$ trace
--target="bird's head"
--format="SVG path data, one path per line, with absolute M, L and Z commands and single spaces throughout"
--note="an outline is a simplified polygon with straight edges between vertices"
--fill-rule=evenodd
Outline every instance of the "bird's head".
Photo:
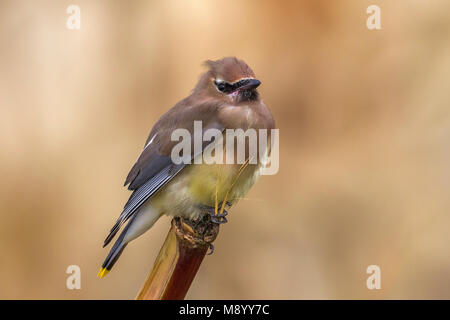
M 197 88 L 210 96 L 224 100 L 228 102 L 235 103 L 257 100 L 259 97 L 256 89 L 261 83 L 259 80 L 255 79 L 255 75 L 249 66 L 245 62 L 234 57 L 227 57 L 220 60 L 213 61 L 209 60 L 204 63 L 208 68 L 208 70 L 200 81 Z

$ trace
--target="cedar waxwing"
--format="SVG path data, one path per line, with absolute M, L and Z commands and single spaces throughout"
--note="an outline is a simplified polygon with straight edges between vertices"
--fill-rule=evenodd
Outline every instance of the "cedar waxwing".
M 178 141 L 173 141 L 172 133 L 177 129 L 183 129 L 194 135 L 194 121 L 201 121 L 203 133 L 210 128 L 223 133 L 229 129 L 254 129 L 260 138 L 260 128 L 269 131 L 263 139 L 269 139 L 271 130 L 274 126 L 274 120 L 269 110 L 263 102 L 256 89 L 260 84 L 253 72 L 245 62 L 234 57 L 228 57 L 217 61 L 208 61 L 204 64 L 209 68 L 201 77 L 198 83 L 190 95 L 179 102 L 158 120 L 151 131 L 142 152 L 126 178 L 125 185 L 129 184 L 128 189 L 133 191 L 117 221 L 104 242 L 104 247 L 111 241 L 124 223 L 128 222 L 107 256 L 98 275 L 102 277 L 109 272 L 128 243 L 148 230 L 163 214 L 191 219 L 195 219 L 205 214 L 211 215 L 211 222 L 222 223 L 227 221 L 225 217 L 228 209 L 247 193 L 260 174 L 263 159 L 251 162 L 248 155 L 249 147 L 245 139 L 246 160 L 242 163 L 209 163 L 194 161 L 190 163 L 173 163 L 172 151 Z M 198 159 L 199 155 L 195 153 L 195 147 L 188 155 L 190 159 Z M 270 152 L 270 143 L 260 155 L 265 154 L 266 160 Z M 223 156 L 230 152 L 224 137 L 225 145 Z M 208 144 L 202 143 L 200 152 L 204 151 Z

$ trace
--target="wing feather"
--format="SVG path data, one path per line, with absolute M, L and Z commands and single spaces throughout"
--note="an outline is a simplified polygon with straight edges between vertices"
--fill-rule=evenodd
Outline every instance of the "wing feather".
M 152 196 L 163 186 L 169 181 L 185 167 L 184 163 L 179 165 L 171 166 L 167 166 L 153 177 L 146 182 L 140 187 L 133 192 L 126 204 L 121 214 L 115 224 L 110 231 L 109 235 L 105 240 L 103 246 L 106 246 L 114 237 L 120 229 L 120 228 L 139 208 L 144 202 Z
M 171 149 L 177 142 L 171 141 L 171 135 L 173 130 L 179 128 L 186 128 L 192 132 L 193 128 L 193 123 L 196 119 L 202 121 L 204 130 L 211 128 L 215 128 L 222 131 L 225 127 L 214 119 L 218 106 L 210 103 L 198 104 L 200 105 L 186 106 L 189 101 L 182 101 L 166 113 L 155 125 L 150 133 L 149 137 L 143 150 L 137 161 L 130 171 L 125 181 L 125 185 L 129 184 L 129 189 L 134 191 L 133 192 L 125 205 L 123 210 L 104 242 L 104 247 L 113 239 L 124 223 L 137 213 L 140 207 L 159 190 L 180 172 L 187 165 L 183 164 L 176 165 L 172 161 L 170 155 Z M 210 143 L 203 143 L 203 150 Z M 192 154 L 191 156 L 192 160 L 196 155 Z

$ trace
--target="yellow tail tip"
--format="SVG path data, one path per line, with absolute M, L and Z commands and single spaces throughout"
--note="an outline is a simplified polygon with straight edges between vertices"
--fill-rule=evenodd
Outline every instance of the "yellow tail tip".
M 109 272 L 110 271 L 105 268 L 101 268 L 98 274 L 97 273 L 97 277 L 102 278 L 109 273 Z

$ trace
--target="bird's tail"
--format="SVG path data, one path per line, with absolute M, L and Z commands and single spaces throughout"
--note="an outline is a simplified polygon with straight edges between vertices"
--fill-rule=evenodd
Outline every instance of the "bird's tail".
M 125 239 L 126 234 L 132 223 L 135 217 L 135 215 L 128 223 L 121 233 L 120 235 L 114 244 L 102 265 L 102 266 L 97 276 L 101 278 L 107 274 L 108 274 L 122 253 L 126 246 L 128 242 L 124 241 Z
M 127 244 L 126 243 L 122 243 L 117 246 L 118 247 L 115 246 L 113 247 L 102 265 L 102 266 L 97 276 L 101 278 L 107 274 L 108 274 L 111 269 L 120 256 Z M 116 243 L 117 245 L 117 240 Z
M 131 217 L 128 223 L 123 230 L 111 249 L 102 266 L 97 276 L 101 278 L 107 274 L 112 268 L 120 256 L 127 244 L 134 239 L 141 235 L 146 231 L 153 226 L 154 223 L 158 220 L 162 213 L 156 208 L 149 204 L 144 208 Z

